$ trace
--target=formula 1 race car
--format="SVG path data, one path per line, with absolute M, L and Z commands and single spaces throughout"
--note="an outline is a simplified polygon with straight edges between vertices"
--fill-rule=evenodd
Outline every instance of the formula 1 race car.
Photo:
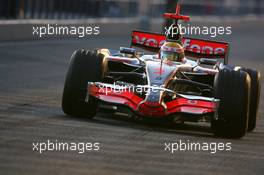
M 92 51 L 80 50 L 76 50 L 71 57 L 70 65 L 66 77 L 63 94 L 62 103 L 62 108 L 65 113 L 72 116 L 85 116 L 91 118 L 95 116 L 101 106 L 110 106 L 113 110 L 130 113 L 136 116 L 146 118 L 166 118 L 178 123 L 186 121 L 196 122 L 201 121 L 211 122 L 211 127 L 214 134 L 221 137 L 230 137 L 235 138 L 244 136 L 246 132 L 254 130 L 256 123 L 260 91 L 260 73 L 252 69 L 236 66 L 228 65 L 228 56 L 229 44 L 224 42 L 220 42 L 189 38 L 178 36 L 176 40 L 169 41 L 168 35 L 138 31 L 133 31 L 132 35 L 131 48 L 122 47 L 118 50 L 104 49 L 97 49 Z M 189 17 L 183 16 L 179 14 L 179 7 L 177 6 L 176 14 L 169 14 L 167 13 L 163 16 L 176 20 L 189 20 Z M 181 60 L 171 59 L 176 57 L 167 57 L 171 48 L 176 54 L 179 50 L 182 55 Z M 137 47 L 155 54 L 144 54 L 144 52 L 138 51 L 134 48 Z M 172 25 L 177 26 L 177 22 Z M 173 47 L 177 44 L 177 48 Z

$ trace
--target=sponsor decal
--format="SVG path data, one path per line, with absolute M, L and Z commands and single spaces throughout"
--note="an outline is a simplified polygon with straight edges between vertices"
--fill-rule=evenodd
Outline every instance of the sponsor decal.
M 182 40 L 183 46 L 186 52 L 187 51 L 194 52 L 194 53 L 222 55 L 226 55 L 228 47 L 228 43 L 211 41 L 197 39 L 185 38 L 183 36 Z M 146 33 L 137 31 L 133 31 L 132 36 L 132 44 L 135 45 L 140 45 L 159 49 L 163 44 L 166 40 L 166 36 L 162 34 L 150 33 Z
M 188 100 L 187 102 L 192 105 L 195 105 L 199 102 L 196 100 Z
M 161 67 L 159 68 L 155 68 L 153 73 L 156 74 L 160 74 L 158 75 L 164 74 L 165 70 Z

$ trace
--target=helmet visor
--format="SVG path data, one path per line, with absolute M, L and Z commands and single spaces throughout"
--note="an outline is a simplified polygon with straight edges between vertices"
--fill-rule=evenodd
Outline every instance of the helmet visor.
M 162 59 L 170 61 L 178 61 L 179 57 L 179 54 L 175 52 L 163 51 L 161 51 L 161 59 Z

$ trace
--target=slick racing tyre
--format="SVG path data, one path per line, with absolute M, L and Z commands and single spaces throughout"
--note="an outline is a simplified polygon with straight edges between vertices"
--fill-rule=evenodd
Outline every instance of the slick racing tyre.
M 212 129 L 215 135 L 221 137 L 234 138 L 238 138 L 243 136 L 246 134 L 248 126 L 249 107 L 250 95 L 250 76 L 246 72 L 242 71 L 236 71 L 227 69 L 219 70 L 219 73 L 215 76 L 214 89 L 214 96 L 216 99 L 220 99 L 220 102 L 218 110 L 218 115 L 212 119 L 211 124 Z
M 82 117 L 86 117 L 90 118 L 94 117 L 98 109 L 98 100 L 91 96 L 87 96 L 87 83 L 90 82 L 101 81 L 105 75 L 107 68 L 107 61 L 102 54 L 98 54 L 97 52 L 94 52 L 82 50 L 76 50 L 71 57 L 69 68 L 66 76 L 63 93 L 62 102 L 62 108 L 65 114 L 73 116 Z
M 242 70 L 248 73 L 251 79 L 251 85 L 250 98 L 249 113 L 248 130 L 250 132 L 254 130 L 256 126 L 257 116 L 259 103 L 260 95 L 261 86 L 260 77 L 260 72 L 258 71 L 246 68 L 243 68 Z

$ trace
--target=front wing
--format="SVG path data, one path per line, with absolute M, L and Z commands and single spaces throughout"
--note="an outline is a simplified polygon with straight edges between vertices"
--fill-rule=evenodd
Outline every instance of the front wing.
M 113 105 L 122 105 L 128 107 L 134 113 L 141 116 L 152 117 L 163 117 L 170 116 L 174 114 L 181 113 L 199 115 L 204 115 L 217 112 L 219 104 L 219 100 L 217 99 L 199 96 L 177 94 L 177 98 L 173 100 L 166 103 L 155 103 L 147 102 L 139 96 L 129 88 L 123 88 L 115 87 L 111 84 L 107 84 L 98 82 L 93 83 L 89 82 L 87 89 L 87 96 L 92 96 L 104 102 L 109 103 Z

